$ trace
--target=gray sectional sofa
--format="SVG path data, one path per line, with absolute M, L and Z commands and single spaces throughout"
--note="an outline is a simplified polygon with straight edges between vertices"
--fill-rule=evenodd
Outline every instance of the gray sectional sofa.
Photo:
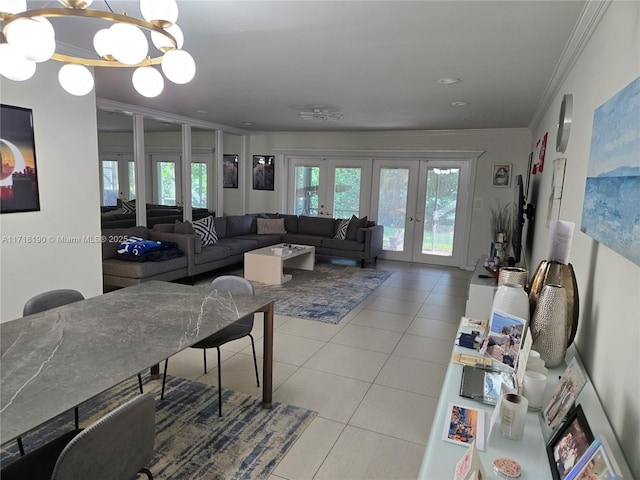
M 375 260 L 382 251 L 383 227 L 363 218 L 350 223 L 344 240 L 335 238 L 339 220 L 330 218 L 272 214 L 248 214 L 213 218 L 217 240 L 213 245 L 203 246 L 198 233 L 181 233 L 189 230 L 190 225 L 179 222 L 167 224 L 156 224 L 152 230 L 145 227 L 135 227 L 131 229 L 104 229 L 103 235 L 107 241 L 103 243 L 103 278 L 105 286 L 122 287 L 150 280 L 176 280 L 193 276 L 242 262 L 245 252 L 280 243 L 314 245 L 317 255 L 337 256 L 360 260 L 362 266 L 368 261 Z M 130 262 L 118 259 L 116 253 L 117 243 L 108 240 L 118 240 L 125 235 L 136 236 L 159 241 L 174 242 L 183 253 L 184 257 L 154 262 Z M 280 227 L 273 230 L 273 224 Z M 262 229 L 258 229 L 259 222 Z

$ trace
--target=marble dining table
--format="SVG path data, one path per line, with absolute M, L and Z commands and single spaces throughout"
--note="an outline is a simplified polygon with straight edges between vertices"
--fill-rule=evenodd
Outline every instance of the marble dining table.
M 5 444 L 129 378 L 134 389 L 137 384 L 135 376 L 225 327 L 245 315 L 256 312 L 264 312 L 263 407 L 270 408 L 272 399 L 273 329 L 273 300 L 268 298 L 213 290 L 208 286 L 195 286 L 157 281 L 150 281 L 0 324 L 0 444 Z

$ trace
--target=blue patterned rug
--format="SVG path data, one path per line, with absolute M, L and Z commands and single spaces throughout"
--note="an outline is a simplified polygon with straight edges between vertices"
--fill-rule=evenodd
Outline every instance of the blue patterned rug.
M 341 319 L 370 295 L 387 279 L 391 276 L 392 272 L 373 269 L 329 264 L 316 264 L 314 271 L 296 270 L 298 269 L 287 270 L 294 278 L 282 285 L 267 285 L 254 282 L 255 294 L 261 296 L 273 298 L 275 302 L 275 313 L 282 315 L 331 323 L 339 323 Z
M 157 400 L 155 452 L 154 458 L 149 467 L 156 480 L 219 479 L 265 479 L 317 414 L 305 409 L 274 402 L 270 410 L 261 408 L 261 399 L 244 394 L 223 389 L 223 418 L 218 417 L 217 389 L 201 383 L 175 377 L 168 376 L 164 400 Z M 85 426 L 138 393 L 137 379 L 132 379 L 80 406 L 81 425 Z M 71 429 L 73 422 L 73 410 L 55 420 L 39 430 L 22 438 L 27 452 Z M 3 466 L 9 463 L 18 456 L 16 443 L 12 442 L 1 450 L 1 462 Z M 158 381 L 145 384 L 145 391 L 150 391 L 158 387 Z

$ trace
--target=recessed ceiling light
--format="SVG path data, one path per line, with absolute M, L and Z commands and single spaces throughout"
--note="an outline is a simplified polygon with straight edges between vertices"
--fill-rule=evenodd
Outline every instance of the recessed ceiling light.
M 208 111 L 203 109 L 200 109 L 195 111 L 197 112 L 195 113 L 204 114 L 210 113 Z
M 455 101 L 450 103 L 452 104 L 450 105 L 458 107 L 460 106 L 464 106 L 468 105 L 468 102 L 462 101 Z
M 458 83 L 461 81 L 459 78 L 453 77 L 444 77 L 437 80 L 437 83 L 446 85 Z
M 245 126 L 251 126 L 254 124 L 251 122 L 245 121 L 241 123 Z

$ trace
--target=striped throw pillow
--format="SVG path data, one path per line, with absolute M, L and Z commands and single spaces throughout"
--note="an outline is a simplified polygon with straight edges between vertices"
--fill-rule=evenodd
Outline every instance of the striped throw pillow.
M 335 239 L 345 240 L 347 235 L 347 231 L 351 220 L 349 219 L 339 219 L 338 222 L 336 233 L 334 236 Z
M 196 233 L 200 238 L 202 246 L 208 246 L 216 244 L 218 241 L 218 237 L 215 229 L 214 220 L 213 216 L 209 216 L 199 220 L 193 222 L 193 227 Z

